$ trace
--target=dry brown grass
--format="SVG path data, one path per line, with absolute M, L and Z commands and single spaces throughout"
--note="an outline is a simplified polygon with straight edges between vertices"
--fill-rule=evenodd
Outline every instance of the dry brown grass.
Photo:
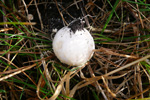
M 6 0 L 1 0 L 0 3 L 1 10 L 0 23 L 0 85 L 0 99 L 13 99 L 26 99 L 30 100 L 37 99 L 45 99 L 52 100 L 56 99 L 75 100 L 82 100 L 86 99 L 91 100 L 117 100 L 128 99 L 126 100 L 135 99 L 143 99 L 148 100 L 150 93 L 150 60 L 149 62 L 150 54 L 150 28 L 149 1 L 140 1 L 135 0 L 131 1 L 123 0 L 116 0 L 115 2 L 111 0 L 90 0 L 84 3 L 82 10 L 78 4 L 83 0 L 67 1 L 69 2 L 55 0 L 52 2 L 44 0 L 22 0 L 10 1 L 11 3 L 6 2 Z M 80 68 L 64 65 L 54 55 L 51 44 L 52 42 L 50 37 L 54 34 L 48 29 L 54 25 L 49 24 L 50 14 L 53 13 L 48 10 L 51 4 L 57 8 L 53 11 L 59 14 L 59 18 L 67 25 L 71 19 L 68 18 L 80 17 L 80 14 L 73 14 L 70 10 L 72 9 L 80 11 L 83 16 L 90 15 L 85 19 L 87 28 L 89 29 L 95 40 L 96 49 L 92 59 Z

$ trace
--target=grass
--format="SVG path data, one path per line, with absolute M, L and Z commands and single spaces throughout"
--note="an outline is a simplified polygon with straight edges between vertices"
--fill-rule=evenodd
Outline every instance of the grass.
M 150 57 L 150 21 L 149 10 L 150 6 L 149 1 L 143 0 L 116 0 L 115 2 L 111 0 L 105 0 L 101 1 L 97 0 L 90 2 L 84 2 L 85 6 L 84 6 L 86 14 L 89 14 L 88 21 L 92 27 L 89 29 L 94 39 L 96 47 L 95 53 L 90 61 L 84 66 L 81 69 L 66 65 L 61 63 L 54 54 L 52 48 L 52 40 L 50 37 L 54 35 L 48 29 L 48 33 L 45 27 L 51 18 L 52 19 L 50 7 L 56 7 L 56 14 L 59 8 L 58 16 L 64 15 L 60 17 L 64 22 L 68 22 L 70 16 L 77 17 L 76 13 L 71 13 L 77 10 L 76 2 L 70 1 L 63 3 L 57 0 L 53 2 L 43 1 L 36 1 L 32 0 L 29 2 L 23 0 L 19 0 L 6 2 L 6 0 L 0 0 L 0 21 L 0 94 L 0 98 L 5 99 L 12 99 L 16 100 L 23 99 L 56 99 L 60 100 L 64 99 L 77 100 L 91 99 L 98 100 L 109 100 L 116 99 L 120 100 L 124 99 L 129 100 L 135 99 L 140 100 L 148 100 L 150 95 L 150 65 L 149 61 Z M 34 18 L 33 20 L 28 20 L 28 14 L 32 14 Z M 50 28 L 56 24 L 50 23 L 48 27 Z M 41 29 L 42 24 L 45 28 Z M 56 20 L 59 17 L 55 16 Z M 39 9 L 40 15 L 38 12 Z M 73 11 L 69 10 L 73 9 Z

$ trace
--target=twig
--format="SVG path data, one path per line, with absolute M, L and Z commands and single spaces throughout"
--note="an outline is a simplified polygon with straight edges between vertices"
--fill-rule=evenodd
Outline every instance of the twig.
M 35 5 L 38 15 L 41 25 L 41 29 L 42 31 L 44 27 L 43 24 L 40 12 L 39 11 L 36 1 L 37 0 L 34 0 Z

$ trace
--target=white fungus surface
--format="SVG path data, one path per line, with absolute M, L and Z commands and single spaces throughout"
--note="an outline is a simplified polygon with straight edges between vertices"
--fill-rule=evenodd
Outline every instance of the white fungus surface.
M 64 26 L 66 27 L 61 28 L 56 34 L 53 41 L 53 49 L 55 54 L 59 60 L 63 63 L 73 66 L 82 66 L 80 65 L 87 63 L 85 62 L 89 61 L 92 56 L 94 51 L 93 51 L 95 48 L 95 46 L 93 38 L 87 29 L 83 28 L 82 30 L 78 30 L 74 33 L 68 26 Z

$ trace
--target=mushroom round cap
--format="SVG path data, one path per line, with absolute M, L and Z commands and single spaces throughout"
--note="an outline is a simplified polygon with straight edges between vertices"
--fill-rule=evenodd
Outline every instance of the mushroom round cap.
M 84 28 L 80 30 L 76 30 L 75 32 L 71 30 L 72 29 L 67 26 L 66 26 L 62 28 L 56 33 L 56 34 L 53 41 L 53 49 L 55 54 L 59 60 L 63 63 L 73 66 L 80 66 L 90 60 L 90 59 L 93 55 L 93 51 L 95 48 L 95 46 L 93 38 L 87 29 Z

